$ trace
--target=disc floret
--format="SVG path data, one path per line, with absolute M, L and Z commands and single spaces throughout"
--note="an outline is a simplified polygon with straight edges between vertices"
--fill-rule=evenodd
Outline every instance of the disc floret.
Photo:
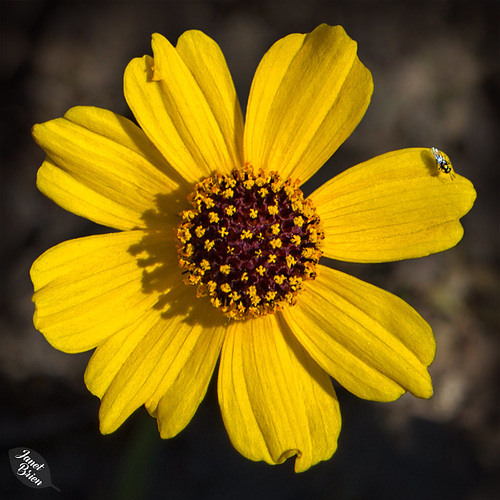
M 262 169 L 255 173 L 250 165 L 227 174 L 216 174 L 197 183 L 190 197 L 193 208 L 182 213 L 182 220 L 177 229 L 179 263 L 186 276 L 186 283 L 196 285 L 198 296 L 208 295 L 213 305 L 221 310 L 228 318 L 240 319 L 272 313 L 287 305 L 293 305 L 305 281 L 314 279 L 324 237 L 319 218 L 311 201 L 305 200 L 298 181 L 287 180 L 282 181 L 276 172 L 265 173 Z

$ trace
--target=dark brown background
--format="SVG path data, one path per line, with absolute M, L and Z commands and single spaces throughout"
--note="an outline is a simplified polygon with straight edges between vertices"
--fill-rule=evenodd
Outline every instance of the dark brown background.
M 5 498 L 48 498 L 59 494 L 52 490 L 31 490 L 14 479 L 7 461 L 7 449 L 22 446 L 33 448 L 48 460 L 54 482 L 61 490 L 60 498 L 283 499 L 489 499 L 498 494 L 499 440 L 498 412 L 499 258 L 498 220 L 499 170 L 499 3 L 495 1 L 343 1 L 238 2 L 239 1 L 65 1 L 1 1 L 2 276 L 1 327 L 0 497 Z M 426 402 L 407 396 L 389 405 L 358 400 L 342 389 L 338 391 L 344 421 L 337 454 L 302 475 L 293 474 L 293 461 L 274 467 L 245 460 L 230 445 L 219 414 L 214 383 L 191 424 L 176 439 L 160 441 L 153 421 L 142 408 L 114 435 L 100 436 L 97 421 L 98 400 L 85 390 L 83 373 L 89 354 L 69 355 L 54 350 L 32 326 L 31 284 L 27 273 L 33 260 L 47 248 L 69 238 L 106 231 L 59 208 L 35 190 L 36 171 L 45 156 L 29 137 L 31 124 L 59 117 L 73 105 L 96 105 L 130 116 L 122 94 L 122 73 L 129 59 L 150 52 L 150 34 L 156 30 L 174 42 L 185 29 L 200 28 L 222 45 L 244 109 L 254 69 L 270 44 L 290 32 L 308 32 L 321 23 L 342 24 L 359 45 L 359 57 L 372 72 L 376 91 L 362 124 L 307 187 L 306 192 L 349 166 L 394 149 L 416 146 L 436 146 L 450 154 L 456 170 L 474 181 L 479 196 L 473 211 L 464 218 L 465 237 L 454 249 L 422 259 L 382 265 L 337 265 L 342 269 L 396 293 L 413 305 L 432 324 L 438 343 L 437 357 L 431 368 L 436 394 Z

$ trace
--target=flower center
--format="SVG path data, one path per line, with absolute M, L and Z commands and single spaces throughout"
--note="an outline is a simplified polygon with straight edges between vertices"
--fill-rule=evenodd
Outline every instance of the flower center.
M 189 198 L 194 209 L 184 211 L 177 230 L 179 263 L 187 275 L 186 283 L 198 286 L 198 296 L 208 295 L 213 305 L 230 318 L 240 319 L 272 313 L 287 305 L 293 305 L 304 281 L 314 279 L 316 275 L 316 266 L 322 253 L 320 247 L 324 237 L 319 218 L 311 201 L 305 200 L 298 181 L 281 181 L 277 173 L 253 172 L 250 166 L 233 171 L 230 175 L 215 174 L 198 183 Z

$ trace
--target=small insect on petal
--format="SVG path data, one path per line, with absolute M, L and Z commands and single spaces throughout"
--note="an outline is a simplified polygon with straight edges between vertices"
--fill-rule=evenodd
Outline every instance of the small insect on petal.
M 448 156 L 443 152 L 434 147 L 431 147 L 431 151 L 434 156 L 436 162 L 436 166 L 439 171 L 450 175 L 450 177 L 453 181 L 454 176 L 453 169 L 451 162 Z

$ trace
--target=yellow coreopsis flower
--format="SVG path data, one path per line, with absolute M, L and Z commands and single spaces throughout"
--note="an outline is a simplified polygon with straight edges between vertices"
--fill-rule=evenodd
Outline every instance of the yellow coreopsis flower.
M 161 438 L 173 437 L 188 424 L 205 394 L 219 355 L 218 392 L 223 419 L 233 445 L 247 458 L 277 464 L 296 454 L 295 471 L 303 471 L 334 454 L 342 420 L 330 376 L 362 399 L 393 401 L 406 392 L 428 399 L 433 391 L 427 368 L 434 358 L 435 344 L 431 328 L 412 307 L 394 295 L 319 263 L 320 256 L 354 262 L 383 262 L 424 256 L 453 247 L 464 234 L 458 219 L 471 209 L 476 194 L 470 181 L 453 172 L 442 153 L 425 147 L 390 152 L 349 169 L 304 198 L 299 186 L 312 176 L 348 137 L 366 112 L 373 88 L 371 74 L 357 58 L 357 46 L 340 27 L 320 26 L 309 34 L 292 34 L 276 42 L 263 58 L 254 77 L 244 122 L 231 77 L 218 44 L 199 31 L 187 31 L 174 47 L 160 34 L 153 34 L 153 55 L 132 60 L 124 72 L 124 95 L 141 128 L 119 114 L 92 107 L 73 107 L 65 116 L 33 127 L 34 138 L 48 155 L 38 172 L 37 187 L 66 210 L 121 231 L 67 241 L 45 252 L 33 265 L 31 274 L 35 289 L 35 325 L 55 348 L 69 353 L 95 349 L 84 376 L 88 389 L 100 398 L 100 431 L 113 433 L 141 404 L 157 419 Z

